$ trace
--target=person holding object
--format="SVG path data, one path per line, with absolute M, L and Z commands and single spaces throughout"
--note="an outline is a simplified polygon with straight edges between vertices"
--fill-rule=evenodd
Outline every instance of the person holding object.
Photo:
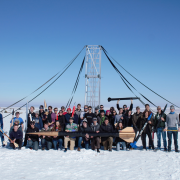
M 22 145 L 22 141 L 23 135 L 22 131 L 18 129 L 18 125 L 14 124 L 14 129 L 11 131 L 10 136 L 11 141 L 10 145 L 14 150 L 16 148 L 14 144 L 15 143 L 17 143 L 19 147 L 18 149 L 21 150 Z
M 97 152 L 100 153 L 99 148 L 100 150 L 100 137 L 95 137 L 91 136 L 91 146 L 92 150 L 95 150 L 97 147 Z M 100 126 L 97 122 L 97 118 L 95 116 L 93 119 L 93 123 L 91 125 L 91 130 L 94 132 L 99 133 L 100 131 Z
M 13 118 L 10 122 L 10 130 L 13 125 L 12 124 L 14 124 L 15 121 L 19 121 L 19 126 L 20 124 L 22 128 L 22 132 L 24 128 L 24 122 L 22 118 L 20 117 L 19 116 L 20 113 L 18 112 L 17 111 L 15 115 L 17 116 Z M 13 123 L 12 122 L 13 119 Z
M 31 122 L 33 117 L 35 117 L 34 109 L 36 109 L 32 106 L 31 105 L 28 115 L 28 120 L 27 125 L 28 123 L 28 128 L 31 127 L 30 122 Z
M 178 147 L 178 132 L 180 132 L 179 116 L 179 115 L 175 113 L 175 108 L 172 104 L 170 107 L 170 112 L 166 117 L 166 122 L 164 131 L 169 131 L 167 132 L 168 140 L 168 152 L 171 152 L 172 137 L 172 133 L 173 135 L 175 148 L 175 152 L 179 152 Z M 178 125 L 178 129 L 177 127 Z
M 127 106 L 128 105 L 123 105 L 123 113 L 121 114 L 126 114 L 128 109 Z M 132 112 L 133 106 L 133 100 L 131 98 L 131 102 L 129 110 L 131 110 Z M 118 100 L 116 105 L 118 110 L 120 110 L 119 103 L 120 99 Z
M 64 148 L 65 148 L 64 152 L 67 152 L 68 143 L 70 140 L 70 150 L 74 150 L 75 143 L 76 139 L 76 137 L 72 137 L 66 136 L 64 138 Z M 69 122 L 66 126 L 65 131 L 68 132 L 74 132 L 78 131 L 78 129 L 77 124 L 73 123 L 73 117 L 70 117 L 69 120 Z
M 144 112 L 142 117 L 141 118 L 140 123 L 139 121 L 140 125 L 139 123 L 140 127 L 141 130 L 146 122 L 149 121 L 148 122 L 148 124 L 145 128 L 142 134 L 142 140 L 143 146 L 143 150 L 147 150 L 146 147 L 146 135 L 148 135 L 149 141 L 149 149 L 151 149 L 151 147 L 154 151 L 154 145 L 152 140 L 151 131 L 152 133 L 153 120 L 153 116 L 150 117 L 152 118 L 148 121 L 148 120 L 149 115 L 149 111 L 148 110 L 144 110 L 146 111 Z
M 100 127 L 100 132 L 108 133 L 110 132 L 114 132 L 113 128 L 109 122 L 109 119 L 106 117 L 105 116 L 105 120 L 104 122 Z M 108 150 L 109 148 L 109 151 L 112 151 L 113 137 L 103 137 L 101 138 L 102 142 L 103 146 L 104 146 L 104 150 Z
M 164 151 L 167 151 L 167 145 L 166 136 L 166 132 L 164 131 L 166 119 L 166 114 L 162 111 L 160 106 L 158 106 L 157 109 L 157 114 L 155 116 L 154 122 L 154 126 L 156 130 L 157 136 L 157 150 L 160 150 L 161 146 L 161 135 L 162 135 L 164 147 Z
M 39 136 L 38 135 L 28 134 L 27 135 L 28 141 L 27 145 L 28 143 L 29 148 L 37 151 L 39 148 Z M 39 129 L 35 126 L 35 122 L 33 121 L 31 121 L 30 124 L 31 127 L 29 128 L 28 126 L 27 133 L 38 132 L 39 132 Z

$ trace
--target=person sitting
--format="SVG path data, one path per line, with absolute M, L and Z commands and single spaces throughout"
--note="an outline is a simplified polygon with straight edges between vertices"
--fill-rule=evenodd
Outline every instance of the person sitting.
M 119 151 L 120 149 L 120 144 L 122 146 L 122 150 L 126 150 L 126 142 L 120 138 L 118 137 L 117 136 L 115 142 L 116 140 L 116 150 Z M 122 132 L 120 131 L 124 128 L 123 125 L 122 121 L 120 120 L 116 128 L 117 132 Z
M 35 127 L 37 127 L 40 131 L 43 127 L 43 123 L 41 117 L 39 115 L 39 111 L 38 111 L 36 112 L 35 113 L 35 117 L 31 118 L 33 119 L 31 120 L 35 122 Z
M 92 150 L 95 150 L 97 147 L 97 152 L 100 153 L 99 148 L 100 150 L 100 137 L 95 137 L 91 136 L 91 146 Z M 100 131 L 100 126 L 97 122 L 97 118 L 95 118 L 97 117 L 93 118 L 93 123 L 91 125 L 91 130 L 94 132 L 99 133 Z
M 41 140 L 42 150 L 45 150 L 46 147 L 48 151 L 50 149 L 52 148 L 52 137 L 50 136 L 40 136 Z M 41 132 L 47 132 L 52 130 L 48 127 L 49 125 L 49 123 L 47 122 L 44 123 L 44 128 L 42 128 Z
M 109 132 L 114 132 L 112 125 L 110 125 L 109 120 L 106 116 L 105 118 L 105 119 L 104 123 L 100 126 L 100 132 L 111 133 Z M 108 150 L 109 148 L 109 151 L 112 151 L 113 137 L 102 137 L 101 140 L 104 147 L 104 150 Z
M 68 143 L 70 140 L 70 150 L 74 150 L 75 143 L 76 139 L 76 137 L 66 136 L 64 138 L 64 143 L 65 151 L 63 152 L 67 152 Z M 78 131 L 78 129 L 77 124 L 73 123 L 73 117 L 70 117 L 69 120 L 69 122 L 66 126 L 65 131 L 68 132 L 74 132 Z
M 79 131 L 79 132 L 86 133 L 87 133 L 85 136 L 86 137 L 81 138 L 83 137 L 79 137 L 78 144 L 78 151 L 80 151 L 81 143 L 83 141 L 85 145 L 85 149 L 89 149 L 89 146 L 90 138 L 88 134 L 89 132 L 91 132 L 92 131 L 88 124 L 88 122 L 86 118 L 83 120 L 82 126 L 80 126 Z
M 22 132 L 24 128 L 24 122 L 22 118 L 20 117 L 19 116 L 20 113 L 18 112 L 17 111 L 15 115 L 17 116 L 13 118 L 13 124 L 11 119 L 10 124 L 10 129 L 12 127 L 16 119 L 17 120 L 19 121 L 19 126 L 20 124 L 22 128 Z
M 59 149 L 62 150 L 63 137 L 57 136 L 59 137 L 55 136 L 54 136 L 52 141 L 53 141 L 54 150 L 58 150 L 58 146 L 57 146 L 59 143 Z M 59 121 L 56 121 L 56 122 L 51 131 L 57 131 L 55 132 L 63 131 L 64 130 L 63 125 L 62 127 Z
M 16 145 L 15 147 L 14 143 L 18 144 L 19 148 L 18 146 L 18 149 L 21 150 L 22 144 L 23 132 L 22 131 L 18 129 L 18 125 L 14 124 L 14 127 L 10 134 L 10 137 L 11 141 L 10 146 L 14 149 L 16 149 Z
M 27 143 L 30 149 L 36 150 L 36 152 L 39 148 L 39 136 L 38 135 L 28 134 L 29 133 L 35 132 L 39 132 L 39 129 L 35 126 L 35 122 L 33 121 L 30 122 L 30 127 L 28 127 L 27 132 L 28 143 Z

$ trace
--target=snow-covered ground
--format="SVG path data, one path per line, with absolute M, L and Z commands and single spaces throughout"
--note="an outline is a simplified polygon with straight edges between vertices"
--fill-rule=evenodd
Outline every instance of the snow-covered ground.
M 81 152 L 73 151 L 68 151 L 65 153 L 62 151 L 56 151 L 52 150 L 46 151 L 42 151 L 40 150 L 36 152 L 32 150 L 26 149 L 23 147 L 21 151 L 17 150 L 16 151 L 0 147 L 0 180 L 15 179 L 19 180 L 22 179 L 32 179 L 36 180 L 41 179 L 46 180 L 53 179 L 51 180 L 66 179 L 101 179 L 105 180 L 124 179 L 133 179 L 138 180 L 157 179 L 168 180 L 172 179 L 175 180 L 180 179 L 180 154 L 174 152 L 174 147 L 172 142 L 172 147 L 173 151 L 171 153 L 167 153 L 163 151 L 154 152 L 152 151 L 141 151 L 142 145 L 140 139 L 137 145 L 141 147 L 137 150 L 127 151 L 120 151 L 118 152 L 114 150 L 111 152 L 101 150 L 101 153 L 99 154 L 91 150 L 87 150 L 83 149 Z M 11 116 L 10 116 L 4 119 L 4 130 L 9 132 L 9 124 Z M 22 110 L 23 114 L 19 116 L 25 119 L 25 112 L 26 111 Z M 155 135 L 155 146 L 157 145 L 156 134 Z M 179 145 L 180 143 L 180 134 L 179 136 Z M 6 114 L 2 114 L 5 116 Z

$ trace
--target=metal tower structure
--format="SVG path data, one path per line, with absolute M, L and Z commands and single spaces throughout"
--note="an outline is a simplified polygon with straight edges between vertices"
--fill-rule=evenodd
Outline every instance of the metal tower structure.
M 86 56 L 85 79 L 85 105 L 92 106 L 92 110 L 93 112 L 95 111 L 95 107 L 100 106 L 100 100 L 101 82 L 101 50 L 102 50 L 101 46 L 97 45 L 87 45 L 86 48 Z

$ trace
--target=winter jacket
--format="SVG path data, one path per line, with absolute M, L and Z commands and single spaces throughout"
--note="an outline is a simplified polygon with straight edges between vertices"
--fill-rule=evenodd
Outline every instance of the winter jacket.
M 80 117 L 82 112 L 81 108 L 78 112 L 78 110 L 75 111 L 75 114 L 77 114 L 79 119 Z
M 91 127 L 91 129 L 93 132 L 100 131 L 100 125 L 98 123 L 95 125 L 92 123 L 90 127 Z
M 9 131 L 9 137 L 11 133 L 14 129 L 14 126 L 12 126 Z M 22 129 L 21 125 L 19 125 L 18 130 L 22 131 Z
M 58 120 L 60 124 L 64 129 L 65 127 L 65 116 L 64 115 L 60 116 L 59 114 L 58 119 Z
M 89 127 L 93 122 L 93 118 L 96 117 L 94 113 L 88 113 L 90 112 L 86 113 L 84 117 L 87 119 Z
M 35 122 L 35 127 L 37 127 L 40 131 L 43 127 L 43 123 L 41 117 L 37 118 L 35 117 L 34 116 L 32 120 Z
M 98 116 L 97 119 L 98 124 L 102 125 L 103 124 L 105 120 L 105 115 L 104 117 Z
M 92 130 L 89 126 L 88 123 L 86 128 L 82 125 L 81 127 L 80 125 L 79 132 L 87 133 L 92 132 Z
M 162 114 L 162 111 L 161 114 L 158 113 L 155 115 L 155 119 L 154 119 L 154 126 L 156 130 L 157 128 L 165 128 L 165 122 L 166 122 L 166 114 L 163 114 L 163 116 L 161 115 Z M 165 119 L 165 121 L 163 121 L 161 119 L 162 116 Z M 158 124 L 160 124 L 158 125 Z M 160 123 L 159 122 L 160 122 Z
M 46 131 L 45 128 L 42 128 L 41 132 L 46 132 L 51 131 L 51 128 L 48 127 L 48 129 Z M 52 137 L 45 136 L 45 140 L 48 141 L 52 141 Z M 40 136 L 41 139 L 43 139 L 43 136 Z
M 123 122 L 123 126 L 124 128 L 127 127 L 131 127 L 132 125 L 132 114 L 130 117 L 126 115 L 125 115 L 122 121 Z
M 70 132 L 77 132 L 78 130 L 77 124 L 73 123 L 72 124 L 68 123 L 66 126 L 65 131 L 68 130 Z M 74 138 L 76 137 L 71 137 Z
M 147 122 L 147 117 L 146 119 L 144 115 L 143 114 L 139 120 L 139 130 L 141 130 L 146 122 Z M 147 133 L 147 128 L 149 128 L 150 132 L 152 132 L 153 122 L 153 115 L 149 121 L 151 121 L 151 124 L 148 123 L 146 127 L 143 132 L 143 133 Z
M 45 111 L 43 109 L 42 113 L 39 109 L 39 118 L 40 116 L 42 120 L 44 117 L 44 115 Z
M 11 140 L 18 139 L 22 139 L 23 138 L 23 134 L 22 131 L 18 130 L 16 131 L 18 132 L 13 131 L 15 130 L 13 129 L 10 134 L 10 138 Z
M 139 129 L 138 125 L 138 121 L 139 122 L 142 115 L 142 113 L 141 111 L 138 115 L 137 112 L 133 114 L 132 119 L 133 128 L 137 130 Z
M 1 113 L 0 115 L 0 126 L 2 130 L 3 128 L 3 117 Z
M 56 128 L 56 126 L 55 124 L 51 130 L 52 131 L 61 132 L 59 131 L 64 131 L 64 126 L 60 125 L 60 127 Z M 59 136 L 56 138 L 53 137 L 53 140 L 62 139 L 63 137 L 64 136 Z
M 69 120 L 72 114 L 70 113 L 71 114 L 68 113 L 66 114 L 65 115 L 65 123 L 68 124 L 69 122 Z
M 106 133 L 110 132 L 114 132 L 112 125 L 111 126 L 109 122 L 107 126 L 104 122 L 100 127 L 100 132 L 105 132 Z M 101 140 L 104 141 L 108 139 L 108 137 L 102 137 Z
M 121 117 L 125 117 L 124 116 L 123 114 L 119 114 L 121 115 L 116 115 L 115 117 L 114 124 L 118 123 L 119 121 L 122 122 Z
M 38 135 L 28 134 L 27 134 L 28 138 L 30 138 L 33 142 L 38 141 L 39 143 L 39 136 Z M 39 129 L 36 127 L 35 126 L 33 130 L 31 127 L 27 129 L 27 133 L 37 132 L 39 132 Z

